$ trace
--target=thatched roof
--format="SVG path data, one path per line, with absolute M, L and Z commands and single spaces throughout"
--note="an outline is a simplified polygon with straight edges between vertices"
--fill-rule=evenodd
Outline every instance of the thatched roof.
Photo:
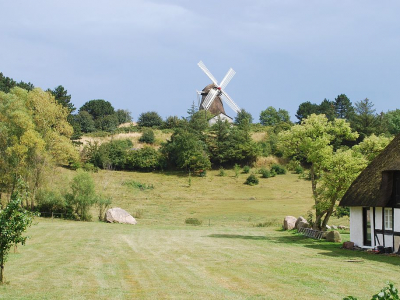
M 214 115 L 218 115 L 221 113 L 225 114 L 225 112 L 221 98 L 218 96 L 216 96 L 213 102 L 210 106 L 208 110 L 210 112 Z M 200 109 L 204 109 L 202 108 L 202 104 L 211 88 L 216 87 L 214 83 L 207 85 L 202 91 L 202 99 L 200 107 Z
M 352 184 L 343 197 L 340 203 L 340 206 L 354 206 L 377 207 L 383 207 L 388 205 L 392 197 L 394 171 L 400 171 L 400 133 L 393 140 L 359 175 Z

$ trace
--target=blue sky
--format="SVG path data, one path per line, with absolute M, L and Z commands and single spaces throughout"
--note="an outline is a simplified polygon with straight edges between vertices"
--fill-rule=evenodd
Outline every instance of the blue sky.
M 0 0 L 1 21 L 0 40 L 0 72 L 18 81 L 29 81 L 44 89 L 63 85 L 72 96 L 72 101 L 77 109 L 91 99 L 104 99 L 111 102 L 115 108 L 128 109 L 136 120 L 140 113 L 154 110 L 164 117 L 171 115 L 185 116 L 193 101 L 197 101 L 196 92 L 211 82 L 196 64 L 202 60 L 217 79 L 221 80 L 231 66 L 237 73 L 225 90 L 237 104 L 251 113 L 257 122 L 261 111 L 271 106 L 288 110 L 293 121 L 297 121 L 294 116 L 300 103 L 307 101 L 319 103 L 325 98 L 332 100 L 339 94 L 345 93 L 353 103 L 368 98 L 374 103 L 377 112 L 400 108 L 398 97 L 400 93 L 400 17 L 400 1 L 302 0 L 196 1 L 102 0 L 36 1 Z M 225 105 L 228 115 L 234 116 L 234 112 Z

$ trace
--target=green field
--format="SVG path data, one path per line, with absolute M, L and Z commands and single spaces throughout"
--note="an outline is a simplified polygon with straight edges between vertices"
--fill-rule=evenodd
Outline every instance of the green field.
M 188 178 L 179 174 L 157 174 L 102 171 L 94 175 L 98 190 L 113 197 L 113 206 L 119 206 L 134 214 L 140 212 L 137 226 L 96 222 L 79 222 L 38 218 L 28 233 L 31 237 L 25 246 L 19 246 L 17 254 L 11 253 L 5 271 L 7 284 L 0 287 L 0 299 L 323 299 L 341 299 L 349 293 L 361 299 L 367 299 L 382 288 L 388 280 L 397 284 L 400 280 L 398 257 L 376 255 L 340 249 L 340 244 L 312 240 L 291 232 L 280 231 L 279 227 L 285 215 L 303 216 L 312 205 L 310 183 L 290 174 L 268 179 L 260 179 L 260 185 L 251 187 L 242 184 L 248 175 L 242 174 L 237 180 L 231 170 L 226 177 L 217 176 L 217 171 L 209 172 L 206 178 L 192 178 L 191 186 L 188 185 Z M 145 191 L 122 185 L 127 179 L 154 185 L 154 189 Z M 51 183 L 62 188 L 74 174 L 70 171 L 62 170 L 59 179 Z M 185 218 L 194 217 L 204 221 L 201 226 L 184 225 Z M 346 224 L 348 220 L 332 219 L 331 224 Z M 267 222 L 270 227 L 254 227 L 259 222 Z

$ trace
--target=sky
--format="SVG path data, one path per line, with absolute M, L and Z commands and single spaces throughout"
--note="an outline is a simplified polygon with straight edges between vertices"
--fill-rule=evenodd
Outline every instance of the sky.
M 288 110 L 293 122 L 299 105 L 306 101 L 319 104 L 325 98 L 333 100 L 340 94 L 346 94 L 353 103 L 369 98 L 377 112 L 399 109 L 400 79 L 400 1 L 352 0 L 222 0 L 218 1 L 174 0 L 71 0 L 65 1 L 43 0 L 0 0 L 1 23 L 0 38 L 0 72 L 17 81 L 30 82 L 43 89 L 52 88 L 62 84 L 72 97 L 71 101 L 78 110 L 88 100 L 103 99 L 111 102 L 115 109 L 129 109 L 135 121 L 142 112 L 157 111 L 164 119 L 170 115 L 185 116 L 193 102 L 197 105 L 197 91 L 212 82 L 196 64 L 202 60 L 217 80 L 221 81 L 231 66 L 237 73 L 225 89 L 237 105 L 252 114 L 255 122 L 259 120 L 260 112 L 270 106 Z M 226 113 L 234 118 L 235 113 L 225 104 Z

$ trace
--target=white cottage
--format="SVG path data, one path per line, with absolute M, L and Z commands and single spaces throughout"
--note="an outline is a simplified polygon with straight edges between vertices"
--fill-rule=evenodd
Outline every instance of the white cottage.
M 400 244 L 400 135 L 398 135 L 368 166 L 357 178 L 352 184 L 343 197 L 339 205 L 350 207 L 350 240 L 358 246 L 365 248 L 374 248 L 383 247 L 390 252 L 398 252 Z
M 214 125 L 219 120 L 223 121 L 228 121 L 229 123 L 233 123 L 233 119 L 227 115 L 221 112 L 222 113 L 220 113 L 209 120 L 208 122 L 210 126 Z

